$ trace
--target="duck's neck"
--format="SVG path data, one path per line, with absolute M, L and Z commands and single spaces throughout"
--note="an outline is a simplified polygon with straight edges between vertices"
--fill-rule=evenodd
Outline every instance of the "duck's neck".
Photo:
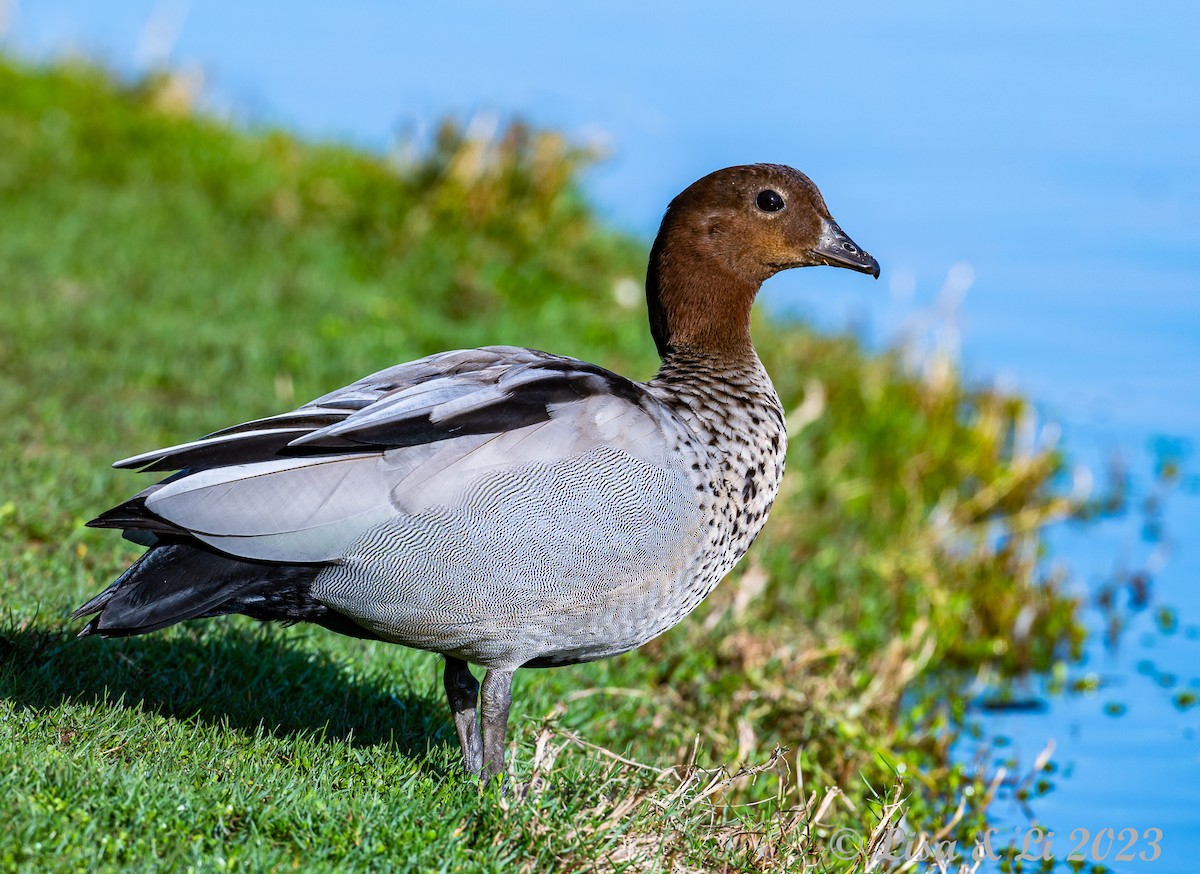
M 651 332 L 665 367 L 672 358 L 703 358 L 735 365 L 757 361 L 750 335 L 750 315 L 753 302 L 761 283 L 738 275 L 731 268 L 706 252 L 691 239 L 670 239 L 665 226 L 651 251 L 646 286 Z
M 782 420 L 782 406 L 768 374 L 751 346 L 747 355 L 714 357 L 709 351 L 700 351 L 687 347 L 670 347 L 657 374 L 646 385 L 651 391 L 689 420 L 696 418 L 695 427 L 725 429 L 736 419 L 748 417 L 756 427 L 763 417 Z

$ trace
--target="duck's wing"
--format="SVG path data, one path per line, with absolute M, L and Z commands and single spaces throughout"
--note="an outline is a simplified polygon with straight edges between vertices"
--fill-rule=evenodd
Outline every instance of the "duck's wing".
M 531 349 L 499 346 L 446 352 L 387 368 L 285 413 L 254 420 L 216 431 L 198 440 L 146 452 L 115 462 L 114 468 L 158 472 L 184 470 L 191 472 L 230 465 L 252 463 L 278 457 L 312 456 L 337 448 L 343 451 L 377 450 L 381 444 L 368 439 L 358 441 L 348 438 L 354 429 L 345 429 L 346 439 L 305 440 L 317 432 L 339 425 L 359 414 L 369 414 L 375 408 L 389 409 L 398 414 L 406 410 L 419 419 L 422 410 L 431 413 L 439 405 L 489 388 L 494 390 L 501 380 L 513 378 L 515 370 L 541 363 L 551 364 L 572 361 Z M 414 430 L 406 434 L 395 430 L 396 445 L 423 441 Z
M 567 464 L 601 445 L 646 465 L 672 466 L 661 404 L 639 385 L 593 365 L 529 350 L 495 347 L 432 357 L 386 370 L 288 413 L 218 432 L 202 440 L 125 459 L 119 466 L 155 470 L 185 469 L 88 524 L 195 538 L 231 555 L 258 560 L 293 563 L 338 561 L 363 533 L 398 516 L 468 503 L 481 478 L 516 471 L 528 465 Z

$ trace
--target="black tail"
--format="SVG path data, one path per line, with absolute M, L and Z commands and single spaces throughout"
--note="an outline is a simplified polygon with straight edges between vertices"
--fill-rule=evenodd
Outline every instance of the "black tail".
M 365 629 L 313 599 L 311 592 L 312 581 L 322 567 L 314 565 L 285 565 L 241 560 L 189 543 L 172 542 L 154 546 L 105 590 L 74 612 L 73 619 L 97 613 L 80 632 L 80 636 L 97 633 L 104 637 L 130 636 L 158 630 L 184 620 L 240 613 L 259 620 L 310 621 L 350 636 L 374 637 Z

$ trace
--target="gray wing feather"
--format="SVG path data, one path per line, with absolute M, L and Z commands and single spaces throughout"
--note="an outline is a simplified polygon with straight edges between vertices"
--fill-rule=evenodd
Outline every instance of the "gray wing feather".
M 497 474 L 532 464 L 549 464 L 579 457 L 600 444 L 663 467 L 666 442 L 647 414 L 620 401 L 592 398 L 562 408 L 548 421 L 497 434 L 473 434 L 432 443 L 381 451 L 302 459 L 283 459 L 212 469 L 167 482 L 144 498 L 147 509 L 226 553 L 257 560 L 299 562 L 337 562 L 365 532 L 395 517 L 412 515 L 432 508 L 468 505 L 479 483 Z M 622 414 L 609 409 L 614 403 L 626 405 Z
M 276 562 L 338 562 L 364 533 L 392 519 L 440 507 L 463 506 L 483 479 L 527 465 L 569 465 L 601 444 L 663 469 L 674 466 L 653 400 L 626 381 L 584 363 L 510 346 L 440 354 L 388 369 L 288 413 L 228 429 L 198 441 L 126 459 L 120 466 L 170 469 L 191 459 L 238 458 L 239 462 L 199 466 L 144 493 L 145 509 L 233 556 Z

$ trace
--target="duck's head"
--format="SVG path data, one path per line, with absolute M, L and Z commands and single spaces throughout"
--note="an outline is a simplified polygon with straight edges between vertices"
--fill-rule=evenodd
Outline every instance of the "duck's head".
M 741 352 L 751 348 L 749 334 L 750 307 L 762 281 L 787 268 L 820 265 L 843 267 L 879 277 L 878 261 L 855 244 L 834 221 L 817 187 L 803 173 L 783 165 L 759 164 L 730 167 L 707 175 L 684 190 L 669 204 L 651 254 L 647 278 L 647 294 L 652 332 L 660 353 L 665 356 L 670 349 L 687 347 L 706 352 Z

